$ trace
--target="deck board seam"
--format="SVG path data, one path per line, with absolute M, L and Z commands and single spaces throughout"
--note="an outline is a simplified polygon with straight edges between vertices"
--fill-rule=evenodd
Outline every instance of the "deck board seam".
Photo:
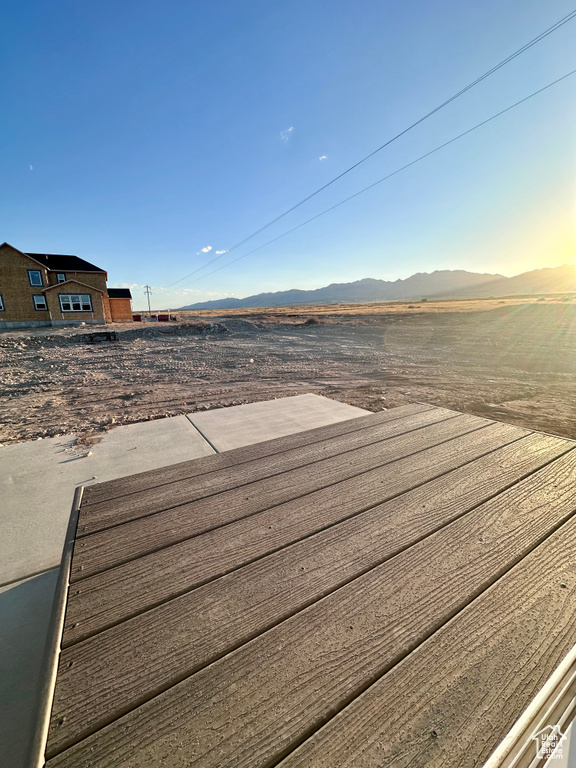
M 100 533 L 118 528 L 126 524 L 147 519 L 195 502 L 207 499 L 275 477 L 278 477 L 303 468 L 305 466 L 311 467 L 321 462 L 361 450 L 369 446 L 375 446 L 381 443 L 424 429 L 429 428 L 452 421 L 464 414 L 454 414 L 437 422 L 421 425 L 400 433 L 390 435 L 343 451 L 329 456 L 324 456 L 299 466 L 280 470 L 264 477 L 244 482 L 226 489 L 217 491 L 195 498 L 192 502 L 187 501 L 152 512 L 140 515 L 140 516 L 85 533 L 79 532 L 76 540 L 86 538 Z M 490 419 L 485 421 L 489 422 L 481 427 L 489 426 L 493 423 Z M 165 487 L 161 485 L 156 487 Z M 195 479 L 193 476 L 190 480 Z
M 193 475 L 182 477 L 163 483 L 149 487 L 152 488 L 157 488 L 197 477 L 202 477 L 224 469 L 243 465 L 252 461 L 280 455 L 299 446 L 291 446 L 261 457 L 251 458 L 228 465 L 224 467 L 218 467 L 208 470 L 197 475 Z M 436 409 L 451 411 L 457 414 L 462 415 L 452 409 L 450 409 L 423 403 L 417 403 L 427 407 L 422 410 L 408 414 L 401 414 L 381 423 L 392 423 L 408 416 L 416 415 Z M 134 491 L 113 496 L 102 498 L 95 501 L 91 501 L 89 496 L 82 505 L 86 507 L 107 501 L 113 501 L 120 498 L 124 498 L 149 489 L 149 488 L 141 488 Z M 343 433 L 332 437 L 326 438 L 321 437 L 300 447 L 305 447 L 315 445 L 326 440 L 335 439 L 345 434 L 353 434 L 369 428 L 373 425 L 366 423 L 362 425 Z M 259 444 L 282 440 L 288 437 L 296 437 L 317 430 L 322 430 L 335 425 L 331 424 L 320 427 L 317 427 L 310 430 L 306 430 L 277 438 L 263 441 Z M 216 455 L 222 455 L 234 451 L 240 451 L 246 448 L 252 447 L 253 444 L 228 451 L 218 451 L 214 448 Z M 374 413 L 370 413 L 365 416 L 347 420 L 351 422 L 359 420 L 366 420 Z M 99 485 L 105 485 L 108 483 L 117 482 L 117 480 L 103 482 Z M 198 461 L 209 457 L 200 457 L 191 461 Z M 203 438 L 209 443 L 208 439 L 201 433 Z M 342 422 L 335 422 L 336 425 Z M 201 431 L 194 425 L 199 432 Z M 151 471 L 159 471 L 157 470 L 148 470 Z M 95 486 L 90 487 L 92 490 Z
M 341 480 L 316 488 L 311 492 L 309 491 L 286 501 L 281 502 L 272 505 L 264 510 L 260 510 L 213 527 L 209 528 L 191 536 L 187 536 L 183 538 L 147 551 L 136 556 L 117 561 L 113 565 L 90 573 L 85 575 L 79 575 L 75 574 L 72 583 L 77 584 L 84 580 L 108 571 L 116 567 L 139 559 L 145 556 L 198 537 L 205 534 L 228 526 L 239 521 L 248 519 L 265 511 L 269 511 L 288 503 L 304 498 L 312 493 L 329 488 L 376 470 L 393 464 L 397 461 L 404 460 L 430 449 L 436 448 L 447 443 L 470 435 L 493 426 L 491 422 L 471 430 L 462 434 L 449 438 L 431 446 L 427 446 L 400 458 L 394 459 L 372 468 L 349 476 Z M 136 521 L 129 521 L 105 530 L 113 530 L 122 526 L 130 524 Z M 146 520 L 155 515 L 160 515 L 169 510 L 162 511 L 145 517 Z M 99 531 L 80 538 L 84 539 L 102 533 Z M 445 470 L 438 475 L 426 481 L 427 482 L 443 475 L 448 470 Z M 174 509 L 184 505 L 177 505 Z M 522 435 L 519 439 L 528 435 Z M 419 487 L 420 483 L 413 487 Z
M 507 566 L 495 572 L 493 576 L 481 584 L 460 605 L 456 606 L 441 620 L 432 625 L 419 641 L 408 646 L 400 652 L 381 670 L 351 692 L 337 709 L 307 728 L 294 742 L 283 749 L 280 753 L 263 764 L 261 768 L 275 768 L 288 756 L 314 735 L 379 681 L 395 667 L 426 642 L 441 629 L 456 618 L 482 595 L 492 588 L 505 576 L 549 538 L 572 520 L 576 515 L 576 504 L 571 512 L 544 533 L 520 555 L 513 558 Z M 326 599 L 342 588 L 344 584 L 288 616 L 246 641 L 220 655 L 191 674 L 180 676 L 149 697 L 89 733 L 85 734 L 73 743 L 67 744 L 66 748 L 49 755 L 51 759 L 65 752 L 91 736 L 136 710 L 203 670 L 265 634 L 301 611 Z M 553 458 L 537 469 L 529 472 L 521 480 L 515 481 L 491 497 L 495 497 L 576 449 L 568 448 L 565 452 Z M 421 537 L 420 541 L 448 527 L 491 499 L 486 499 L 426 536 Z M 419 543 L 413 542 L 375 567 L 379 567 L 384 563 Z M 364 574 L 359 574 L 345 583 L 351 583 Z M 369 567 L 366 573 L 374 569 Z
M 73 642 L 66 643 L 63 647 L 67 649 L 75 646 L 125 622 L 143 615 L 206 585 L 228 576 L 252 564 L 321 534 L 347 521 L 360 516 L 384 503 L 391 502 L 415 490 L 452 472 L 463 468 L 468 464 L 483 458 L 497 451 L 526 439 L 530 436 L 524 435 L 504 446 L 500 446 L 450 469 L 433 478 L 424 481 L 381 502 L 370 505 L 346 517 L 327 525 L 316 531 L 267 552 L 230 569 L 226 572 L 199 582 L 192 587 L 178 592 L 166 599 L 153 604 L 144 609 L 126 615 L 120 620 L 114 622 Z M 566 451 L 550 459 L 535 469 L 527 472 L 498 491 L 485 498 L 436 528 L 427 532 L 370 567 L 365 569 L 346 580 L 336 585 L 328 592 L 287 615 L 266 630 L 278 624 L 345 586 L 361 576 L 395 557 L 473 511 L 478 507 L 490 501 L 511 488 L 570 452 L 574 448 L 568 448 Z M 215 658 L 202 667 L 206 666 L 232 651 L 228 650 L 225 654 Z M 250 640 L 240 643 L 239 647 Z

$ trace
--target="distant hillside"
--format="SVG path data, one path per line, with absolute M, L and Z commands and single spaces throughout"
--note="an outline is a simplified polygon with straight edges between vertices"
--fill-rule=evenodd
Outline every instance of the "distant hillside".
M 495 281 L 490 281 L 482 285 L 478 285 L 473 288 L 462 288 L 456 294 L 459 298 L 516 295 L 521 295 L 576 292 L 576 265 L 565 265 L 560 267 L 538 269 L 509 278 L 505 277 Z
M 418 273 L 404 280 L 388 281 L 369 278 L 349 283 L 335 283 L 316 290 L 301 290 L 295 289 L 271 293 L 262 293 L 241 299 L 230 298 L 193 304 L 180 309 L 225 309 L 249 307 L 267 307 L 379 301 L 407 299 L 419 299 L 423 297 L 438 296 L 448 297 L 458 291 L 476 286 L 484 286 L 494 281 L 507 280 L 501 275 L 481 274 L 468 272 L 463 270 L 444 270 L 431 273 Z
M 566 265 L 559 267 L 534 270 L 510 278 L 500 275 L 474 273 L 461 270 L 447 270 L 428 273 L 418 273 L 404 280 L 388 281 L 369 278 L 349 283 L 335 283 L 316 290 L 291 290 L 253 295 L 242 299 L 230 298 L 193 304 L 180 309 L 221 309 L 309 305 L 339 303 L 355 303 L 375 301 L 462 298 L 532 294 L 576 292 L 576 266 Z

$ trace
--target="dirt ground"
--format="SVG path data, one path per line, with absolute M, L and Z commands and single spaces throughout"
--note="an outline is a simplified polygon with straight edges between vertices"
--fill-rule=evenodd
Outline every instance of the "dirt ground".
M 120 340 L 86 344 L 87 328 L 25 330 L 0 333 L 0 444 L 71 433 L 88 443 L 113 426 L 189 412 L 311 392 L 375 411 L 417 401 L 434 404 L 576 439 L 576 301 L 558 298 L 543 300 L 462 301 L 414 304 L 358 305 L 226 312 L 181 315 L 179 324 L 140 323 L 114 327 Z

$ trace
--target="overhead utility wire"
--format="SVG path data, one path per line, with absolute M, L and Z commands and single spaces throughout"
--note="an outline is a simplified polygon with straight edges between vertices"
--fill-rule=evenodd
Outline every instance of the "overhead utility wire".
M 390 173 L 382 178 L 298 225 L 247 253 L 201 276 L 192 282 L 195 283 L 251 255 L 321 217 L 378 185 L 458 140 L 506 113 L 518 106 L 576 73 L 576 68 L 561 77 L 490 117 L 412 161 Z
M 225 251 L 228 253 L 236 249 L 289 214 L 365 162 L 386 147 L 401 137 L 481 82 L 495 72 L 558 29 L 576 16 L 576 9 L 575 9 L 496 65 L 452 96 L 360 160 L 287 210 Z M 184 277 L 177 280 L 166 287 L 171 287 L 204 269 L 208 265 L 203 265 Z M 226 254 L 222 254 L 211 260 L 211 264 L 224 258 Z

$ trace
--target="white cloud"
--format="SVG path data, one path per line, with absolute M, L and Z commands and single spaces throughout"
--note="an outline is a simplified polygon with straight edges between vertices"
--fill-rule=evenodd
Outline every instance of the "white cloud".
M 29 167 L 30 171 L 33 171 L 33 165 L 29 164 Z
M 203 248 L 198 252 L 197 252 L 198 254 L 203 253 L 207 253 L 211 251 L 212 250 L 212 246 L 207 246 Z
M 289 139 L 294 130 L 294 126 L 290 126 L 290 127 L 282 131 L 281 130 L 280 136 L 281 140 L 287 142 Z
M 217 250 L 215 253 L 218 255 L 224 254 L 228 252 L 228 250 Z
M 220 298 L 224 298 L 229 296 L 229 294 L 224 294 L 219 292 L 215 292 L 207 291 L 201 289 L 184 288 L 180 289 L 176 289 L 169 292 L 173 295 L 185 296 L 188 295 L 198 295 Z
M 327 159 L 327 156 L 325 155 L 323 155 L 318 158 L 321 162 L 322 161 Z
M 125 288 L 134 289 L 145 288 L 145 285 L 143 285 L 135 283 L 128 283 L 124 282 L 126 283 L 116 283 L 108 287 L 117 288 Z

